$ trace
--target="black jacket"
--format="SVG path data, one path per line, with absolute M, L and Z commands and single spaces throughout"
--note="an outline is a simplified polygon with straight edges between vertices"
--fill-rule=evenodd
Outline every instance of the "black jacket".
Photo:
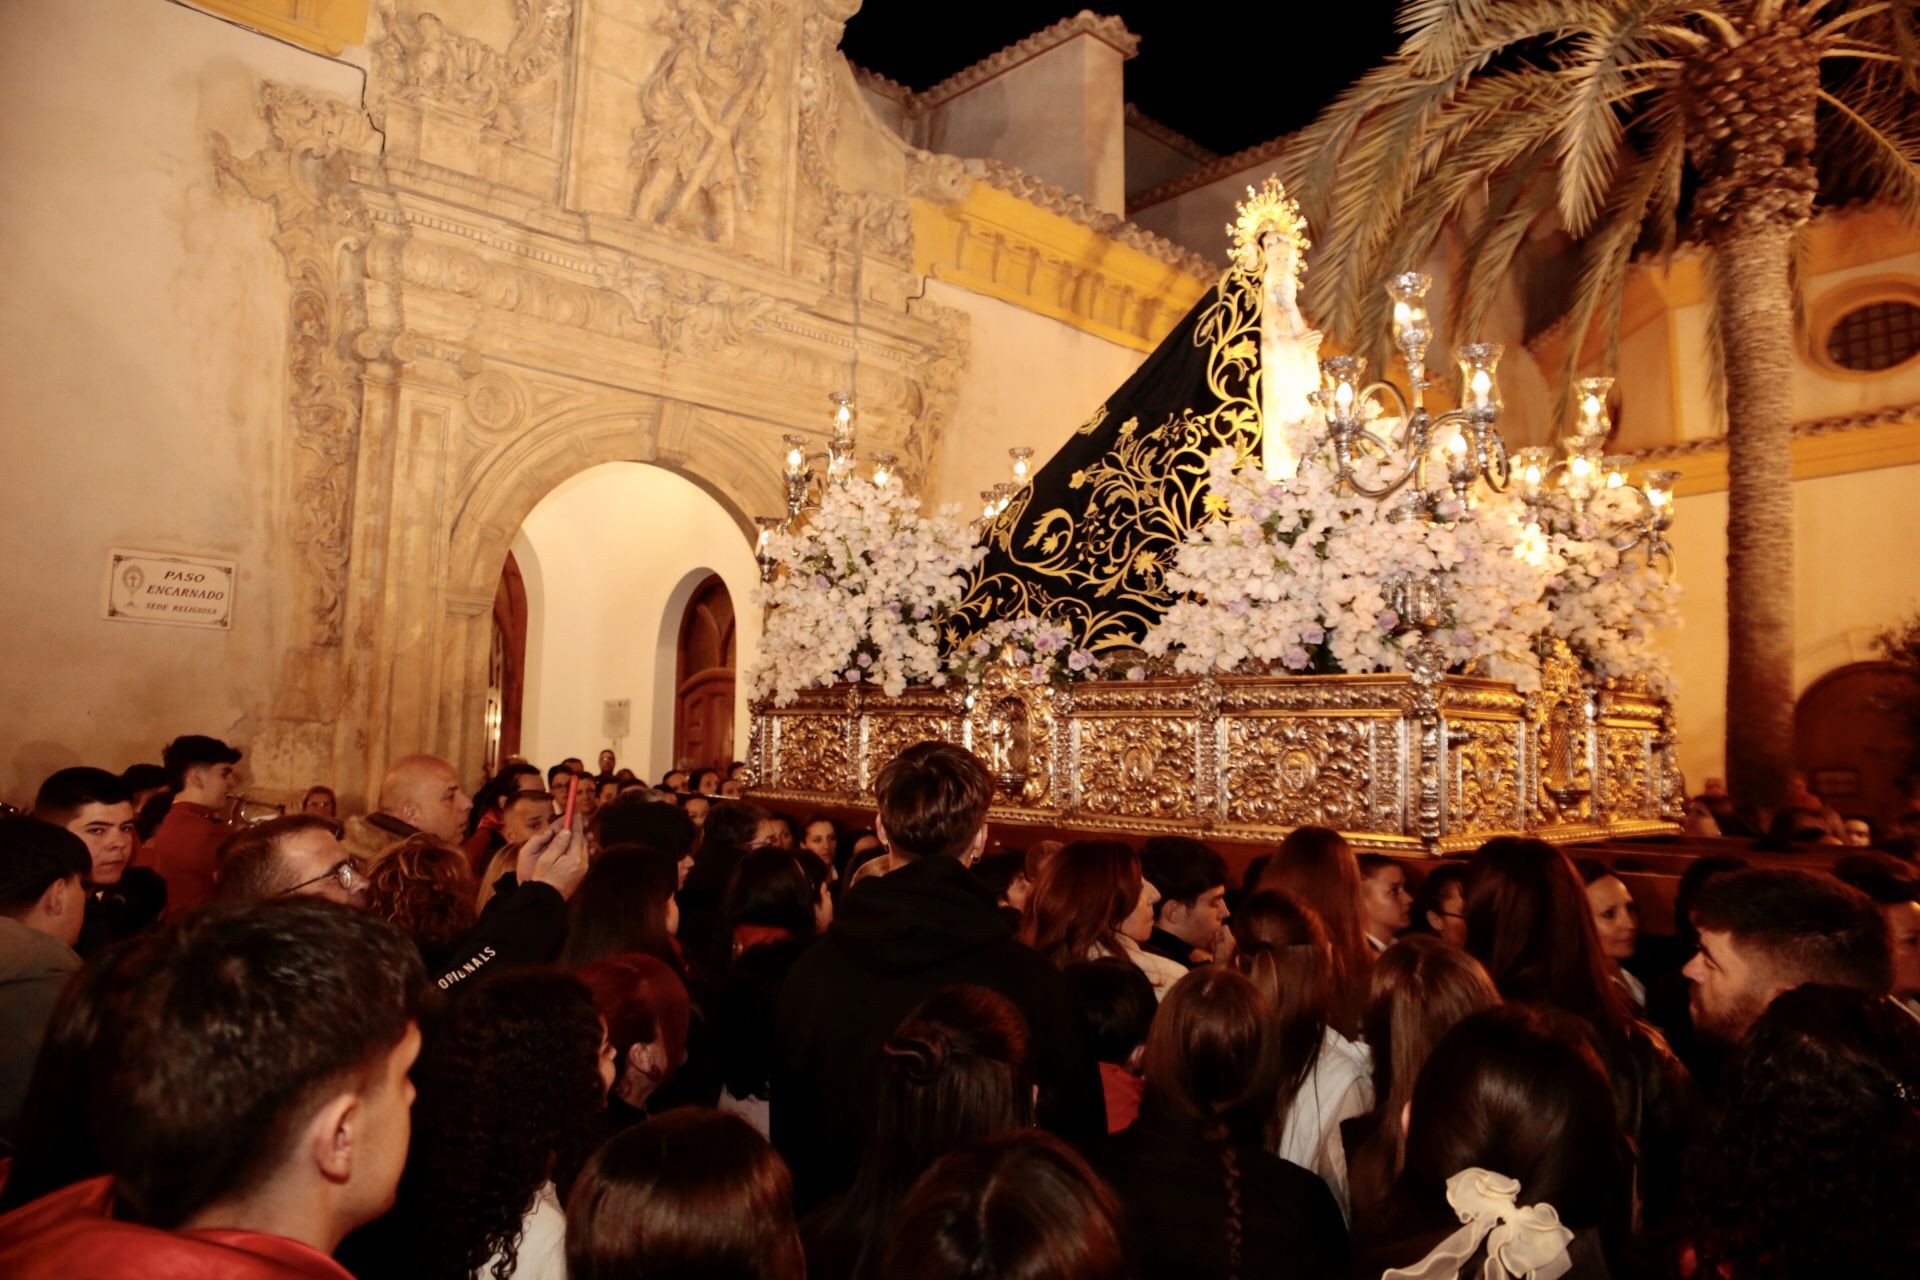
M 1134 1126 L 1106 1141 L 1094 1162 L 1125 1208 L 1142 1280 L 1202 1280 L 1229 1275 L 1227 1185 L 1221 1145 L 1202 1139 L 1196 1123 L 1149 1090 Z M 1346 1267 L 1347 1231 L 1337 1203 L 1320 1177 L 1264 1150 L 1256 1140 L 1234 1143 L 1241 1211 L 1240 1276 L 1284 1276 L 1307 1280 L 1340 1276 Z
M 557 958 L 568 934 L 567 900 L 549 884 L 537 883 L 519 887 L 511 871 L 496 881 L 495 891 L 473 928 L 441 953 L 423 954 L 429 975 L 443 992 L 451 990 L 462 982 L 492 967 L 550 964 Z
M 793 1172 L 798 1206 L 807 1209 L 850 1185 L 866 1129 L 881 1047 L 918 1003 L 950 984 L 975 984 L 1000 992 L 1028 1019 L 1042 1124 L 1073 1140 L 1092 1141 L 1105 1127 L 1096 1065 L 1083 1049 L 1079 1025 L 1060 974 L 1044 958 L 1015 941 L 992 896 L 957 861 L 939 857 L 922 859 L 850 889 L 828 934 L 798 959 L 776 995 L 770 1101 L 772 1137 Z
M 1194 968 L 1194 948 L 1182 938 L 1156 926 L 1143 946 L 1144 950 L 1173 961 L 1189 969 Z

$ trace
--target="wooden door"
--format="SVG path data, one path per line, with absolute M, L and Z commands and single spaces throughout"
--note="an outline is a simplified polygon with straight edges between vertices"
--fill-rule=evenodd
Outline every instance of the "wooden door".
M 1847 665 L 1817 680 L 1797 701 L 1795 718 L 1797 762 L 1815 792 L 1842 814 L 1867 816 L 1886 822 L 1903 810 L 1913 744 L 1909 735 L 1909 710 L 1920 693 L 1920 682 L 1907 667 L 1885 662 L 1866 662 Z
M 674 762 L 677 768 L 723 767 L 732 759 L 735 694 L 735 634 L 733 602 L 723 581 L 715 574 L 700 584 L 688 602 L 680 627 L 676 661 L 676 689 L 674 735 Z
M 507 554 L 492 611 L 492 641 L 489 659 L 489 679 L 483 735 L 486 774 L 490 777 L 504 760 L 517 756 L 520 749 L 528 611 L 524 581 L 512 553 Z

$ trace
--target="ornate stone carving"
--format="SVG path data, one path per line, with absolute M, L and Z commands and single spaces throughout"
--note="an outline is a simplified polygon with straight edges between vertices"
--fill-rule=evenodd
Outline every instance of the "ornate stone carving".
M 618 287 L 631 303 L 634 315 L 650 327 L 659 345 L 678 354 L 695 345 L 735 347 L 765 328 L 769 316 L 778 305 L 772 297 L 662 263 L 623 258 L 617 273 Z
M 932 303 L 916 303 L 915 315 L 934 323 L 940 334 L 938 345 L 927 351 L 912 370 L 919 398 L 903 449 L 903 473 L 911 484 L 923 488 L 929 479 L 937 450 L 951 418 L 969 353 L 969 318 L 965 312 Z
M 958 157 L 915 149 L 908 157 L 906 176 L 906 192 L 909 197 L 918 197 L 942 204 L 949 204 L 964 198 L 969 182 L 964 161 Z
M 516 34 L 504 53 L 476 38 L 448 31 L 444 20 L 434 12 L 421 12 L 412 21 L 395 14 L 385 37 L 375 47 L 389 95 L 407 102 L 430 101 L 468 113 L 505 138 L 518 138 L 522 130 L 516 106 L 547 81 L 562 63 L 571 41 L 574 0 L 515 0 Z
M 740 213 L 754 209 L 761 165 L 755 142 L 755 127 L 772 97 L 770 48 L 765 34 L 785 16 L 785 8 L 762 0 L 682 0 L 676 9 L 656 23 L 672 40 L 643 85 L 640 94 L 641 127 L 634 132 L 632 156 L 636 188 L 631 212 L 642 222 L 687 231 L 719 244 L 732 245 Z
M 287 350 L 290 412 L 295 450 L 292 540 L 304 562 L 302 581 L 310 646 L 325 647 L 340 643 L 351 532 L 353 473 L 360 424 L 362 363 L 355 349 L 367 326 L 363 284 L 370 220 L 346 168 L 345 151 L 377 149 L 376 137 L 365 115 L 355 106 L 270 83 L 262 86 L 260 103 L 274 142 L 248 158 L 237 157 L 225 137 L 213 137 L 213 159 L 217 177 L 272 205 L 276 228 L 273 241 L 285 260 L 291 285 Z
M 516 380 L 501 371 L 489 370 L 474 376 L 465 385 L 468 419 L 481 431 L 490 436 L 509 435 L 524 421 L 527 407 L 527 396 Z

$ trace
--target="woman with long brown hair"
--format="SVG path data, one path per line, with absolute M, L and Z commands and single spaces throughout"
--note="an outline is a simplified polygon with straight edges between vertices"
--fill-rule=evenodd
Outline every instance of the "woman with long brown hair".
M 1123 957 L 1138 966 L 1154 985 L 1156 996 L 1162 997 L 1186 971 L 1182 966 L 1145 950 L 1141 945 L 1151 936 L 1158 893 L 1143 877 L 1137 852 L 1117 841 L 1073 841 L 1046 862 L 1028 900 L 1018 938 L 1059 967 L 1107 956 Z
M 1363 905 L 1363 885 L 1358 862 L 1350 845 L 1338 832 L 1321 826 L 1301 826 L 1290 833 L 1265 865 L 1253 890 L 1284 890 L 1311 909 L 1322 924 L 1331 949 L 1335 997 L 1334 1016 L 1338 1028 L 1349 1037 L 1356 1035 L 1368 995 L 1368 974 L 1374 954 L 1366 939 Z
M 1467 949 L 1481 961 L 1504 999 L 1552 1006 L 1585 1019 L 1594 1029 L 1615 1095 L 1620 1122 L 1636 1143 L 1641 1198 L 1651 1216 L 1667 1211 L 1678 1199 L 1680 1156 L 1692 1129 L 1694 1094 L 1691 1078 L 1657 1031 L 1636 1016 L 1626 991 L 1614 978 L 1615 966 L 1602 950 L 1584 885 L 1566 854 L 1541 840 L 1501 836 L 1483 845 L 1470 862 L 1466 899 Z
M 1173 987 L 1154 1020 L 1145 1052 L 1146 1093 L 1135 1125 L 1110 1141 L 1100 1165 L 1134 1223 L 1142 1280 L 1287 1274 L 1333 1275 L 1344 1259 L 1346 1231 L 1333 1198 L 1317 1178 L 1266 1151 L 1264 1140 L 1282 1063 L 1273 1006 L 1255 983 L 1225 965 L 1194 970 Z
M 1346 1203 L 1346 1173 L 1339 1135 L 1342 1121 L 1367 1112 L 1373 1102 L 1368 1048 L 1348 1038 L 1337 1023 L 1338 993 L 1334 951 L 1321 921 L 1309 906 L 1290 893 L 1264 890 L 1249 897 L 1231 922 L 1236 944 L 1234 963 L 1265 995 L 1273 1011 L 1279 1074 L 1268 1127 L 1269 1150 L 1320 1176 L 1344 1211 Z
M 1372 997 L 1363 1025 L 1372 1058 L 1373 1110 L 1341 1126 L 1348 1173 L 1349 1201 L 1355 1215 L 1361 1215 L 1383 1199 L 1400 1170 L 1404 1139 L 1403 1118 L 1420 1070 L 1438 1040 L 1463 1018 L 1501 1003 L 1499 994 L 1482 966 L 1470 955 L 1435 938 L 1411 934 L 1387 949 L 1376 962 L 1372 974 Z

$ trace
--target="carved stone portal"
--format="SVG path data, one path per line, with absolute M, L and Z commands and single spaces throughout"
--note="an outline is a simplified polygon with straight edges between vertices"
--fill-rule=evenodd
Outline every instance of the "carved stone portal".
M 739 212 L 752 210 L 759 194 L 760 167 L 752 132 L 772 97 L 770 52 L 764 41 L 766 28 L 785 17 L 785 8 L 758 0 L 682 0 L 677 10 L 658 19 L 656 25 L 672 34 L 672 42 L 643 85 L 639 101 L 643 123 L 633 134 L 633 164 L 637 182 L 632 212 L 643 223 L 686 230 L 718 244 L 733 244 Z

